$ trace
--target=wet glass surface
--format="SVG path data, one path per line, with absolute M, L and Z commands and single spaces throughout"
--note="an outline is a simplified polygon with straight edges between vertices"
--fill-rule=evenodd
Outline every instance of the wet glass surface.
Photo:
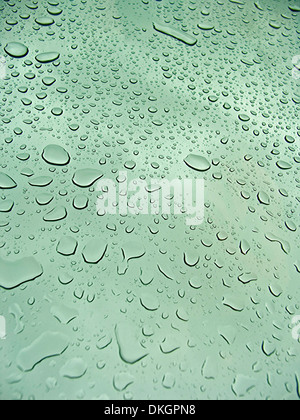
M 299 116 L 300 90 L 299 1 L 193 0 L 123 0 L 4 1 L 0 7 L 0 399 L 175 399 L 300 399 L 299 214 L 300 191 Z M 175 180 L 186 201 L 181 205 L 177 187 L 168 189 L 168 183 Z M 190 193 L 198 195 L 197 208 L 188 206 Z

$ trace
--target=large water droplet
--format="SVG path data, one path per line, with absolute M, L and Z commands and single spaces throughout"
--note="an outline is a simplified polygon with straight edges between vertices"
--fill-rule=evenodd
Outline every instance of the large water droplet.
M 169 26 L 160 24 L 158 23 L 153 23 L 153 28 L 159 32 L 163 33 L 183 42 L 186 44 L 193 46 L 197 43 L 197 39 L 196 38 L 191 36 L 184 32 Z
M 53 178 L 52 178 L 48 176 L 40 176 L 35 178 L 34 178 L 29 181 L 29 183 L 31 186 L 40 187 L 40 188 L 45 187 L 49 185 L 53 182 Z
M 266 205 L 270 205 L 270 198 L 267 193 L 266 193 L 262 191 L 258 193 L 257 197 L 259 202 L 262 204 Z
M 54 19 L 50 17 L 44 16 L 46 17 L 39 17 L 35 19 L 35 22 L 42 26 L 49 26 L 54 24 Z
M 276 163 L 276 164 L 278 168 L 284 170 L 288 170 L 292 168 L 292 165 L 287 162 L 286 162 L 282 160 L 281 160 Z
M 104 241 L 100 239 L 94 239 L 89 242 L 84 248 L 82 254 L 84 259 L 86 263 L 92 264 L 96 264 L 100 262 L 103 258 L 107 249 L 107 243 Z
M 147 293 L 143 293 L 140 299 L 142 306 L 146 309 L 150 311 L 156 311 L 159 307 L 159 303 L 155 295 Z
M 140 345 L 138 341 L 134 330 L 132 326 L 124 323 L 119 323 L 115 328 L 115 332 L 117 341 L 119 348 L 119 353 L 122 360 L 127 363 L 132 364 L 137 362 L 147 356 L 147 352 Z
M 57 356 L 63 353 L 67 349 L 68 345 L 68 340 L 66 336 L 60 333 L 56 332 L 44 332 L 40 337 L 35 340 L 27 347 L 20 351 L 17 357 L 17 362 L 18 366 L 22 371 L 27 372 L 31 371 L 38 364 L 47 358 Z
M 12 178 L 6 174 L 2 172 L 0 172 L 0 188 L 5 189 L 11 189 L 16 187 L 17 185 L 15 181 Z
M 0 212 L 2 212 L 7 213 L 11 211 L 14 205 L 14 202 L 11 200 L 3 200 L 5 201 L 0 201 Z
M 29 51 L 27 47 L 23 44 L 19 42 L 11 42 L 6 45 L 4 49 L 6 53 L 12 57 L 17 58 L 21 58 L 25 57 L 28 53 Z
M 45 148 L 42 155 L 43 159 L 49 164 L 62 166 L 67 165 L 70 161 L 70 157 L 67 151 L 62 147 L 58 145 L 49 145 L 45 147 Z
M 77 240 L 72 237 L 68 236 L 66 236 L 60 240 L 57 246 L 57 252 L 62 255 L 67 256 L 74 255 L 76 251 L 78 244 Z
M 24 283 L 35 280 L 35 279 L 43 274 L 43 269 L 41 265 L 32 257 L 23 258 L 23 259 L 15 261 L 6 261 L 0 257 L 0 287 L 7 289 L 12 289 Z
M 94 169 L 82 169 L 77 171 L 74 175 L 72 180 L 74 184 L 82 188 L 87 188 L 91 186 L 99 179 L 104 175 L 98 170 Z
M 41 53 L 39 54 L 35 57 L 38 62 L 43 63 L 49 63 L 54 61 L 58 59 L 60 55 L 59 53 L 55 52 L 48 52 L 44 53 Z
M 209 170 L 211 166 L 207 159 L 204 157 L 199 155 L 191 154 L 184 159 L 184 161 L 186 164 L 186 165 L 195 170 L 203 172 Z

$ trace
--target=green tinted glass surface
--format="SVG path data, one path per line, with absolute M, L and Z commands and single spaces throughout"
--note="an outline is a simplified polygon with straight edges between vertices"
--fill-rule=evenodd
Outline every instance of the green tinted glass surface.
M 2 0 L 0 6 L 0 381 L 0 399 L 290 399 L 300 399 L 300 311 L 299 302 L 300 266 L 299 238 L 300 166 L 299 141 L 300 66 L 299 33 L 300 1 L 279 0 L 268 1 L 228 0 L 103 0 Z M 124 192 L 126 182 L 152 184 L 142 192 L 148 201 L 162 179 L 204 181 L 204 222 L 188 225 L 185 207 L 176 212 L 176 191 L 161 196 L 169 211 L 158 204 L 153 212 L 139 211 L 140 202 L 125 201 L 127 215 L 115 201 L 110 211 L 99 211 L 99 180 L 109 181 Z

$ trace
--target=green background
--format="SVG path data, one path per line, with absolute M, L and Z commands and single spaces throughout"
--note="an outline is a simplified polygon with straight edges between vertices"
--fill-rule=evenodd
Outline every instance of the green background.
M 6 58 L 6 76 L 0 83 L 0 312 L 7 320 L 7 339 L 0 341 L 0 399 L 298 399 L 300 378 L 299 341 L 293 338 L 293 318 L 300 314 L 299 301 L 300 262 L 299 253 L 299 129 L 299 42 L 299 1 L 187 0 L 27 1 L 9 0 L 0 3 L 0 54 Z M 118 173 L 127 168 L 129 179 L 189 178 L 205 180 L 205 220 L 201 226 L 186 226 L 184 215 L 97 215 L 95 182 L 79 186 L 73 180 L 79 170 L 93 169 L 95 174 L 115 181 Z M 191 45 L 154 29 L 153 22 L 190 34 L 197 42 Z M 190 153 L 207 159 L 210 168 L 204 172 L 191 169 L 184 161 Z M 56 165 L 64 151 L 58 147 L 51 162 L 45 160 L 45 148 L 50 145 L 61 146 L 71 158 L 62 166 Z M 83 259 L 85 247 L 93 240 L 88 253 L 98 255 L 107 247 L 104 257 L 95 265 Z M 22 43 L 29 51 L 25 57 L 15 57 L 12 42 Z M 37 61 L 38 54 L 54 52 L 60 57 L 48 63 Z M 66 256 L 59 252 L 70 246 L 73 255 Z

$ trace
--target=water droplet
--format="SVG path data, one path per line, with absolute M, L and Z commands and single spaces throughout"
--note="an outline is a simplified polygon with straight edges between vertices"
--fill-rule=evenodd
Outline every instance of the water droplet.
M 207 171 L 211 168 L 211 166 L 207 159 L 205 157 L 193 154 L 191 154 L 187 156 L 184 161 L 186 164 L 186 165 L 195 170 L 200 171 L 202 172 Z
M 103 335 L 98 341 L 96 345 L 96 347 L 100 350 L 102 350 L 108 347 L 112 342 L 112 337 L 109 335 Z
M 290 231 L 295 232 L 296 232 L 297 228 L 296 224 L 292 221 L 291 220 L 287 220 L 285 223 L 286 226 Z
M 76 251 L 78 244 L 77 240 L 72 237 L 68 236 L 64 236 L 59 242 L 57 246 L 57 252 L 62 255 L 67 256 L 73 255 L 77 252 Z
M 19 42 L 11 42 L 6 45 L 4 49 L 7 54 L 14 58 L 21 58 L 25 57 L 28 53 L 29 51 L 27 47 L 23 44 Z
M 270 199 L 267 193 L 266 193 L 262 191 L 263 192 L 259 192 L 257 196 L 258 200 L 261 204 L 268 205 L 270 205 Z
M 136 167 L 136 163 L 133 161 L 126 161 L 124 165 L 126 169 L 131 170 L 132 170 Z
M 12 289 L 17 287 L 24 283 L 32 281 L 39 277 L 43 274 L 43 269 L 41 265 L 32 257 L 23 258 L 23 259 L 15 261 L 6 261 L 0 257 L 0 287 L 7 289 Z
M 46 162 L 53 165 L 63 166 L 68 164 L 70 161 L 70 157 L 67 151 L 62 147 L 58 145 L 50 145 L 46 146 L 42 154 L 42 157 L 44 160 Z
M 170 373 L 166 373 L 163 378 L 162 383 L 165 389 L 170 389 L 174 388 L 175 384 L 176 384 L 176 380 L 174 376 Z
M 5 189 L 11 189 L 16 187 L 17 185 L 15 181 L 12 178 L 6 174 L 2 172 L 0 172 L 0 188 Z
M 242 240 L 240 243 L 240 252 L 241 250 L 242 254 L 247 255 L 250 250 L 250 246 L 248 242 L 246 240 Z
M 65 272 L 61 273 L 58 277 L 59 282 L 64 285 L 68 285 L 69 284 L 74 280 L 74 277 L 67 273 L 63 273 Z
M 202 23 L 197 25 L 199 29 L 206 31 L 208 31 L 214 29 L 214 26 L 209 24 Z
M 61 116 L 63 113 L 63 109 L 59 108 L 60 107 L 56 107 L 52 109 L 51 112 L 54 116 Z
M 276 164 L 278 168 L 283 170 L 287 170 L 293 168 L 291 167 L 293 166 L 288 163 L 284 161 L 280 160 L 281 161 L 277 161 Z
M 246 284 L 250 283 L 251 282 L 257 281 L 257 276 L 255 274 L 251 273 L 242 273 L 238 278 L 241 283 Z
M 156 311 L 159 307 L 159 303 L 157 299 L 154 294 L 144 293 L 143 293 L 140 299 L 141 305 L 146 309 L 150 311 Z
M 300 6 L 296 5 L 290 5 L 288 6 L 291 11 L 296 12 L 300 12 Z
M 67 216 L 67 211 L 65 207 L 63 206 L 57 206 L 47 213 L 43 218 L 44 221 L 49 222 L 54 222 L 62 220 L 66 218 Z
M 180 346 L 176 337 L 172 336 L 167 336 L 169 337 L 164 338 L 160 346 L 162 353 L 166 354 L 170 354 L 180 349 Z
M 123 372 L 116 374 L 113 379 L 113 384 L 114 388 L 118 391 L 123 391 L 129 387 L 134 381 L 134 377 L 130 374 L 126 372 Z
M 94 239 L 89 242 L 84 248 L 82 254 L 84 259 L 86 263 L 93 264 L 98 264 L 103 258 L 106 252 L 108 246 L 106 242 L 100 239 Z
M 45 76 L 42 80 L 43 84 L 46 86 L 52 86 L 56 81 L 57 80 L 53 77 L 47 76 L 46 78 Z
M 7 213 L 11 211 L 14 205 L 14 201 L 10 200 L 3 200 L 5 201 L 0 201 L 0 212 L 2 212 Z
M 126 363 L 130 364 L 134 364 L 146 357 L 147 355 L 146 351 L 140 345 L 137 340 L 135 332 L 131 325 L 123 323 L 119 323 L 115 328 L 115 332 L 118 345 L 120 358 Z
M 199 257 L 196 252 L 192 251 L 186 251 L 184 254 L 184 261 L 187 266 L 192 267 L 196 266 L 197 265 L 199 261 Z
M 56 60 L 60 57 L 60 54 L 56 52 L 44 52 L 46 53 L 41 53 L 39 54 L 35 57 L 38 62 L 41 63 L 50 63 Z
M 189 319 L 189 317 L 186 312 L 185 309 L 181 308 L 179 308 L 178 310 L 177 308 L 176 314 L 177 318 L 183 321 L 187 322 Z
M 285 138 L 286 142 L 291 144 L 295 142 L 295 141 L 294 137 L 290 136 L 291 135 L 286 135 Z
M 50 17 L 44 16 L 46 17 L 39 17 L 35 19 L 35 22 L 42 26 L 49 26 L 54 24 L 54 19 Z
M 74 175 L 72 180 L 74 184 L 82 188 L 87 188 L 93 185 L 96 181 L 100 179 L 103 175 L 99 170 L 93 169 L 82 169 L 77 171 Z
M 34 178 L 29 181 L 29 183 L 31 186 L 40 187 L 40 188 L 45 187 L 49 185 L 53 182 L 53 178 L 52 178 L 48 176 L 40 176 L 35 178 Z
M 197 39 L 191 36 L 184 32 L 171 27 L 166 25 L 164 25 L 157 23 L 153 23 L 153 26 L 156 31 L 163 33 L 185 43 L 185 44 L 193 46 L 197 43 Z
M 190 286 L 195 289 L 198 289 L 202 287 L 202 283 L 203 283 L 200 277 L 193 276 L 195 277 L 192 277 L 189 281 Z
M 128 242 L 122 246 L 122 251 L 124 259 L 125 260 L 128 262 L 129 261 L 132 259 L 140 258 L 145 255 L 145 250 L 144 246 L 141 243 L 132 241 L 130 242 Z
M 232 389 L 235 395 L 240 398 L 245 397 L 247 397 L 252 389 L 255 388 L 256 382 L 257 381 L 253 378 L 249 377 L 242 374 L 238 374 L 235 378 L 232 387 Z
M 204 362 L 201 370 L 202 376 L 206 379 L 211 380 L 216 379 L 216 378 L 218 375 L 218 367 L 214 361 L 213 357 L 212 356 L 208 356 Z
M 53 195 L 46 193 L 41 193 L 43 194 L 39 194 L 36 198 L 36 201 L 39 205 L 44 206 L 49 204 L 53 199 L 54 198 Z
M 61 14 L 62 12 L 63 11 L 59 8 L 55 6 L 49 6 L 47 9 L 48 13 L 52 15 L 57 16 Z
M 18 366 L 22 371 L 27 372 L 33 370 L 36 365 L 40 363 L 44 360 L 48 358 L 61 355 L 68 347 L 68 340 L 66 336 L 60 333 L 56 332 L 48 332 L 43 333 L 40 337 L 35 340 L 27 347 L 26 347 L 20 351 L 17 357 L 17 362 Z
M 291 253 L 290 252 L 290 245 L 287 241 L 283 240 L 280 238 L 274 235 L 273 233 L 269 232 L 265 234 L 266 239 L 267 239 L 271 242 L 276 242 L 280 244 L 282 250 L 287 254 Z
M 87 208 L 88 204 L 89 201 L 87 197 L 83 195 L 79 195 L 74 198 L 73 203 L 74 208 L 78 210 L 82 210 L 86 208 Z
M 246 122 L 250 120 L 250 117 L 248 115 L 244 114 L 239 114 L 239 116 L 238 116 L 241 121 Z
M 275 353 L 276 349 L 272 343 L 268 340 L 264 340 L 262 343 L 262 350 L 264 354 L 268 357 L 272 356 Z
M 237 312 L 242 312 L 244 309 L 244 303 L 241 297 L 239 297 L 235 295 L 228 295 L 223 298 L 223 305 L 227 306 L 228 307 Z
M 80 378 L 84 376 L 87 370 L 87 364 L 82 358 L 76 357 L 71 359 L 60 369 L 60 375 L 67 378 L 72 379 L 76 379 Z

